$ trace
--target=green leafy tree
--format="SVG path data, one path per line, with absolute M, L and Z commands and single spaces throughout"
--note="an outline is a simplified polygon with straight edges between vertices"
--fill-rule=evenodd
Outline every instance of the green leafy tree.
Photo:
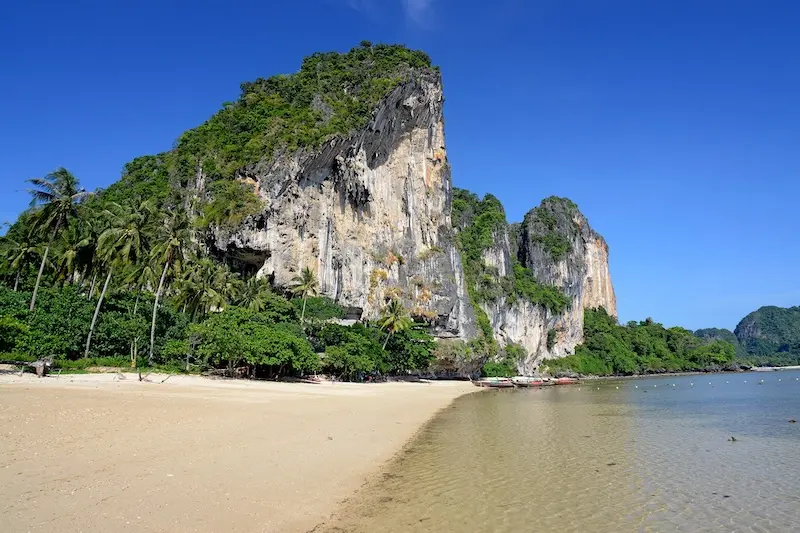
M 303 305 L 301 313 L 300 322 L 302 325 L 304 322 L 306 305 L 308 297 L 316 295 L 318 288 L 318 283 L 316 275 L 309 267 L 305 267 L 301 271 L 294 279 L 291 291 L 295 294 L 301 295 L 303 300 Z
M 197 354 L 204 360 L 213 365 L 225 365 L 230 373 L 236 368 L 244 364 L 249 366 L 254 377 L 259 368 L 272 370 L 274 375 L 282 375 L 288 372 L 302 372 L 316 370 L 319 366 L 319 360 L 307 340 L 299 336 L 289 328 L 274 324 L 264 317 L 247 309 L 232 306 L 221 312 L 214 314 L 200 324 L 192 326 L 192 333 L 198 339 Z
M 29 191 L 32 197 L 31 205 L 37 207 L 36 231 L 43 235 L 49 235 L 48 243 L 45 247 L 33 291 L 30 304 L 30 311 L 34 310 L 39 287 L 51 245 L 60 232 L 72 218 L 78 216 L 78 206 L 90 193 L 81 189 L 77 177 L 62 167 L 41 178 L 33 178 L 27 181 L 34 186 Z

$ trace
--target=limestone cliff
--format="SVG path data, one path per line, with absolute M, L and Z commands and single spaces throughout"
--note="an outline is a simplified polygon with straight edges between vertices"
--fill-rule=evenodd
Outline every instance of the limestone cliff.
M 569 307 L 562 313 L 542 316 L 541 306 L 532 310 L 530 305 L 522 306 L 517 314 L 506 312 L 505 323 L 499 319 L 498 324 L 507 336 L 523 346 L 534 356 L 524 363 L 522 370 L 529 371 L 542 359 L 564 356 L 573 353 L 576 345 L 583 341 L 583 310 L 589 308 L 604 307 L 609 314 L 616 316 L 616 300 L 609 270 L 608 247 L 604 239 L 591 228 L 586 218 L 570 200 L 550 197 L 526 215 L 520 229 L 518 245 L 518 258 L 521 264 L 529 269 L 540 283 L 560 287 L 571 301 Z
M 529 356 L 516 362 L 519 372 L 527 374 L 532 373 L 544 359 L 564 356 L 573 353 L 575 346 L 583 341 L 583 311 L 588 308 L 604 307 L 610 314 L 616 315 L 616 302 L 608 265 L 608 248 L 603 238 L 590 227 L 586 218 L 570 200 L 554 197 L 544 200 L 540 206 L 530 211 L 520 225 L 507 225 L 502 208 L 494 197 L 488 196 L 483 200 L 460 190 L 457 204 L 460 235 L 473 299 L 486 314 L 496 339 L 502 347 L 512 343 L 523 346 Z M 492 237 L 481 242 L 481 233 Z
M 181 138 L 171 167 L 185 169 L 180 181 L 212 213 L 222 212 L 228 223 L 210 223 L 204 244 L 208 252 L 239 270 L 254 272 L 285 289 L 303 267 L 315 271 L 321 293 L 349 310 L 350 318 L 374 319 L 390 298 L 400 298 L 415 317 L 427 322 L 436 337 L 476 340 L 458 360 L 459 373 L 473 370 L 500 345 L 520 344 L 529 355 L 516 363 L 521 372 L 531 373 L 543 359 L 570 354 L 582 340 L 583 309 L 602 306 L 615 315 L 616 307 L 608 269 L 608 247 L 570 200 L 548 198 L 519 224 L 508 226 L 501 203 L 489 195 L 483 200 L 452 188 L 444 131 L 441 75 L 424 54 L 399 47 L 362 46 L 343 56 L 332 54 L 310 56 L 298 74 L 244 84 L 239 102 L 227 106 L 208 122 Z M 260 196 L 264 206 L 237 215 L 214 190 L 229 190 L 232 177 Z
M 308 266 L 317 273 L 320 291 L 363 318 L 375 318 L 388 297 L 401 297 L 413 314 L 431 321 L 437 335 L 469 338 L 474 335 L 474 319 L 465 288 L 459 255 L 451 238 L 451 179 L 445 146 L 441 79 L 436 71 L 418 70 L 384 97 L 373 111 L 367 126 L 347 137 L 336 137 L 315 150 L 300 150 L 274 158 L 266 158 L 239 171 L 239 179 L 251 184 L 266 204 L 265 211 L 233 230 L 216 229 L 208 243 L 211 249 L 230 260 L 250 264 L 277 286 L 288 286 L 299 270 Z

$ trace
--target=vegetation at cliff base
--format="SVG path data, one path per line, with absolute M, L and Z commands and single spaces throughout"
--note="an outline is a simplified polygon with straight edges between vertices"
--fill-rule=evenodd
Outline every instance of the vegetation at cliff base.
M 547 366 L 551 372 L 570 370 L 586 375 L 625 375 L 688 371 L 720 370 L 733 361 L 735 356 L 735 347 L 730 343 L 719 340 L 705 342 L 688 330 L 678 327 L 667 328 L 651 319 L 620 325 L 615 318 L 601 308 L 584 312 L 584 343 L 576 347 L 575 354 L 564 358 L 547 360 Z
M 382 321 L 346 327 L 330 323 L 345 315 L 343 309 L 326 297 L 317 296 L 318 276 L 309 268 L 301 269 L 297 282 L 283 294 L 274 290 L 264 279 L 246 278 L 210 257 L 194 242 L 199 228 L 191 225 L 181 203 L 160 210 L 154 203 L 137 197 L 118 203 L 100 195 L 86 197 L 74 176 L 61 169 L 36 182 L 38 205 L 27 211 L 0 241 L 0 350 L 5 360 L 25 361 L 52 358 L 56 366 L 73 372 L 95 366 L 156 367 L 171 371 L 210 371 L 235 376 L 266 377 L 296 376 L 321 371 L 347 379 L 425 371 L 434 359 L 433 337 L 416 328 L 404 306 L 397 299 L 386 303 Z M 336 325 L 341 335 L 320 337 L 317 332 Z

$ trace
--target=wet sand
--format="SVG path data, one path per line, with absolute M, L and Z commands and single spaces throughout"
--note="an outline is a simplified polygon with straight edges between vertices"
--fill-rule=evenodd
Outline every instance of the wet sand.
M 140 383 L 133 374 L 120 381 L 112 375 L 82 375 L 38 378 L 0 374 L 0 531 L 171 531 L 304 532 L 323 521 L 406 443 L 426 421 L 455 398 L 476 389 L 467 382 L 365 384 L 325 383 L 316 385 L 212 380 L 175 375 L 165 382 Z

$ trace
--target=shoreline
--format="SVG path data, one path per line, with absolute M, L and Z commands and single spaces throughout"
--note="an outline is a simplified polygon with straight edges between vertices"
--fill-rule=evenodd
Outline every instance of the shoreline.
M 103 531 L 132 528 L 138 531 L 309 531 L 328 520 L 338 509 L 410 443 L 423 427 L 458 397 L 480 391 L 469 382 L 381 383 L 374 384 L 334 383 L 313 384 L 224 380 L 185 376 L 150 375 L 151 383 L 139 382 L 137 374 L 77 374 L 40 378 L 30 375 L 0 374 L 0 508 L 0 531 L 68 530 Z

